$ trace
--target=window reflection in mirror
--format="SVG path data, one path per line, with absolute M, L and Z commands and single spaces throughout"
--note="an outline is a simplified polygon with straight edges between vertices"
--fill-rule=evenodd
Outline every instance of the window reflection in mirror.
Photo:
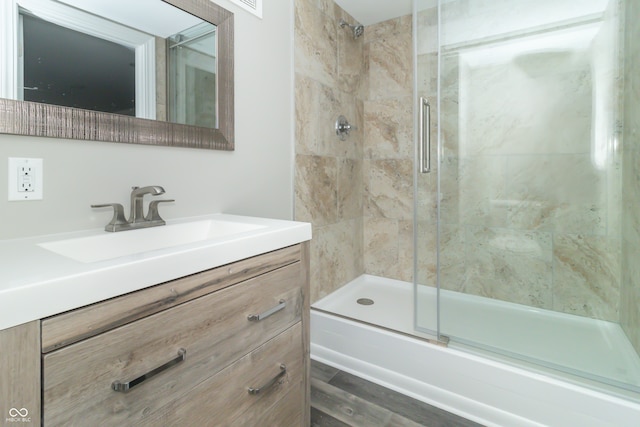
M 132 13 L 119 2 L 112 0 L 0 0 L 12 2 L 18 6 L 20 24 L 14 41 L 17 49 L 0 46 L 0 59 L 17 64 L 13 89 L 3 91 L 0 84 L 0 97 L 44 103 L 173 122 L 211 128 L 218 128 L 216 26 L 159 0 L 144 0 L 154 4 L 146 9 L 147 14 Z M 114 52 L 119 56 L 121 65 L 115 68 Z M 24 41 L 25 57 L 19 56 Z M 43 34 L 44 26 L 54 31 Z
M 20 17 L 23 46 L 22 76 L 24 80 L 23 89 L 23 100 L 84 109 L 135 116 L 135 49 L 54 24 L 23 12 Z

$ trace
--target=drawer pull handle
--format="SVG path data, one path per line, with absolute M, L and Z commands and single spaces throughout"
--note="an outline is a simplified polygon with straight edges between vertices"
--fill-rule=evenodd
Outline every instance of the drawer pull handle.
M 186 358 L 186 349 L 180 348 L 178 352 L 178 356 L 170 361 L 150 371 L 131 381 L 123 383 L 119 381 L 114 381 L 112 384 L 112 390 L 119 392 L 127 392 L 131 389 L 137 385 L 154 376 L 166 370 L 179 363 L 184 361 Z
M 248 389 L 248 393 L 252 395 L 256 395 L 270 388 L 280 381 L 280 379 L 285 376 L 287 372 L 284 364 L 280 365 L 281 372 L 274 377 L 269 382 L 258 388 L 254 388 L 250 387 Z
M 248 320 L 251 321 L 258 321 L 262 320 L 267 317 L 268 317 L 277 312 L 285 308 L 286 304 L 285 300 L 281 299 L 278 305 L 260 314 L 252 314 L 248 316 Z

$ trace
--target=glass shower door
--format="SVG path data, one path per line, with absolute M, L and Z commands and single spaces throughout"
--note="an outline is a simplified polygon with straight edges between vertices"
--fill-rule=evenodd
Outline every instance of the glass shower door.
M 434 5 L 424 1 L 416 16 L 418 95 L 431 99 L 432 127 L 437 129 L 431 154 L 436 158 L 430 175 L 417 174 L 416 318 L 418 329 L 436 327 L 441 336 L 450 338 L 451 344 L 514 358 L 621 387 L 640 390 L 640 360 L 621 325 L 622 250 L 621 241 L 622 174 L 620 153 L 622 56 L 619 30 L 624 16 L 624 3 L 614 0 L 595 0 L 466 2 L 453 0 Z M 421 289 L 431 287 L 439 296 L 439 313 L 421 313 L 421 307 L 430 307 Z M 420 259 L 426 253 L 421 242 L 435 238 L 437 249 L 436 265 Z M 428 227 L 434 215 L 437 221 L 437 235 Z
M 418 125 L 415 129 L 418 141 L 416 152 L 417 159 L 414 183 L 414 298 L 415 328 L 417 332 L 426 333 L 439 339 L 439 321 L 438 254 L 438 169 L 437 144 L 438 140 L 437 125 L 438 103 L 438 52 L 437 33 L 438 9 L 433 0 L 414 0 L 413 24 L 414 28 L 414 58 L 416 69 L 415 81 L 418 107 L 416 111 Z

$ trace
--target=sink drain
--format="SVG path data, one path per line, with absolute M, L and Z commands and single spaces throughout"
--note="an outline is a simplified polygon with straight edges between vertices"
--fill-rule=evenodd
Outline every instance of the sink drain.
M 357 303 L 361 305 L 373 305 L 374 303 L 374 301 L 372 299 L 368 298 L 359 298 L 358 300 L 357 298 Z

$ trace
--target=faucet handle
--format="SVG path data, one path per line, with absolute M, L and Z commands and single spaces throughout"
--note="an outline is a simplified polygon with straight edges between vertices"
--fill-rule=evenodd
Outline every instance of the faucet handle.
M 128 224 L 124 214 L 124 208 L 122 204 L 116 203 L 109 203 L 107 204 L 92 204 L 91 207 L 94 208 L 113 207 L 113 216 L 111 220 L 105 227 L 105 231 L 114 231 L 115 226 L 124 224 Z
M 158 209 L 158 204 L 165 202 L 174 202 L 174 199 L 164 199 L 162 200 L 154 200 L 149 203 L 149 207 L 147 215 L 145 217 L 145 221 L 150 221 L 159 222 L 165 225 L 165 221 L 160 217 Z

